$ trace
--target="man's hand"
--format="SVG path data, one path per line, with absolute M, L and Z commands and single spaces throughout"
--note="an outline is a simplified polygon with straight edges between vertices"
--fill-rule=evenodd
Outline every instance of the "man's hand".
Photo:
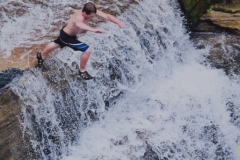
M 124 28 L 122 27 L 126 24 L 124 22 L 120 21 L 118 23 L 119 28 Z
M 124 26 L 124 22 L 123 22 L 115 17 L 115 16 L 108 14 L 104 13 L 103 11 L 97 10 L 97 11 L 96 15 L 100 17 L 108 20 L 118 25 L 120 29 L 121 28 Z
M 94 31 L 96 33 L 104 33 L 105 31 L 101 29 L 95 28 Z

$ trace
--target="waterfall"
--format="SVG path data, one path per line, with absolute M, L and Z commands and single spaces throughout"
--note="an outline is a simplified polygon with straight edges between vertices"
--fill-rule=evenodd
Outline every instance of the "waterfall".
M 19 96 L 22 102 L 22 113 L 21 122 L 24 136 L 30 136 L 33 148 L 39 153 L 39 159 L 61 159 L 68 160 L 119 159 L 123 160 L 136 159 L 144 160 L 151 159 L 237 159 L 239 136 L 239 120 L 238 116 L 240 100 L 239 94 L 240 90 L 238 77 L 234 76 L 230 78 L 220 69 L 212 68 L 205 58 L 209 53 L 210 45 L 202 49 L 197 49 L 192 42 L 183 24 L 183 19 L 176 0 L 139 0 L 137 4 L 133 4 L 124 12 L 117 17 L 125 22 L 125 27 L 119 30 L 115 24 L 108 22 L 100 23 L 99 27 L 107 31 L 103 34 L 90 33 L 80 34 L 78 38 L 92 47 L 93 51 L 87 67 L 88 72 L 95 77 L 94 80 L 84 81 L 77 75 L 80 54 L 68 48 L 55 51 L 45 62 L 42 70 L 35 68 L 27 69 L 18 84 L 12 87 L 13 91 Z M 51 1 L 64 6 L 67 1 Z M 50 13 L 49 24 L 52 17 L 57 16 Z M 44 12 L 41 18 L 47 17 Z M 43 8 L 36 8 L 37 12 Z

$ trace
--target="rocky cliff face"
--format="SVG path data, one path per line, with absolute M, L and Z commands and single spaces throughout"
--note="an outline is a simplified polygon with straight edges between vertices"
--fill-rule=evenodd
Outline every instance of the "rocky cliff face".
M 236 2 L 228 4 L 224 3 L 217 4 L 210 6 L 209 10 L 207 13 L 200 17 L 200 22 L 208 22 L 217 26 L 228 29 L 237 33 L 240 34 L 240 2 Z
M 22 131 L 21 131 L 19 119 L 18 119 L 21 114 L 20 102 L 18 97 L 9 89 L 8 89 L 3 92 L 0 93 L 0 100 L 1 98 L 0 105 L 0 159 L 2 160 L 6 160 L 27 159 L 34 159 L 34 155 L 27 137 L 23 137 Z
M 201 0 L 195 1 L 197 0 L 179 0 L 182 9 L 185 14 L 185 15 L 188 20 L 188 25 L 192 31 L 211 32 L 216 32 L 229 31 L 235 34 L 240 34 L 240 2 L 237 0 L 209 0 L 205 1 Z

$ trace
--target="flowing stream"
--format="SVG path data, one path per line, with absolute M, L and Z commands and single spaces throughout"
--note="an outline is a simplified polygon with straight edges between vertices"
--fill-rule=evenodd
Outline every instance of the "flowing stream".
M 212 68 L 205 58 L 209 53 L 211 46 L 207 46 L 203 49 L 196 49 L 191 41 L 185 28 L 179 7 L 175 0 L 139 0 L 138 3 L 132 4 L 123 12 L 117 7 L 112 4 L 122 5 L 117 1 L 110 5 L 105 5 L 105 8 L 115 7 L 117 12 L 121 13 L 117 17 L 125 22 L 125 28 L 119 29 L 115 24 L 108 22 L 99 23 L 97 26 L 106 30 L 104 34 L 89 33 L 79 35 L 79 39 L 92 47 L 93 51 L 87 67 L 88 72 L 94 76 L 95 80 L 85 81 L 77 76 L 80 54 L 68 48 L 54 51 L 45 63 L 42 70 L 35 68 L 27 69 L 18 83 L 12 88 L 22 101 L 22 115 L 21 122 L 24 136 L 30 136 L 32 145 L 35 150 L 39 155 L 39 159 L 88 160 L 151 160 L 156 159 L 191 160 L 195 159 L 216 160 L 220 159 L 235 160 L 240 159 L 238 144 L 240 140 L 240 116 L 239 112 L 240 98 L 239 76 L 228 77 L 223 70 Z M 52 10 L 51 5 L 45 8 L 35 4 L 37 8 L 32 8 L 32 11 L 16 20 L 11 19 L 2 26 L 1 36 L 5 37 L 12 35 L 11 41 L 7 42 L 0 38 L 1 44 L 8 43 L 8 48 L 1 48 L 9 57 L 7 50 L 15 45 L 26 43 L 37 44 L 45 40 L 30 41 L 27 33 L 47 35 L 50 28 L 54 28 L 54 22 L 63 22 L 67 16 L 60 18 L 61 12 L 57 10 Z M 77 4 L 77 2 L 64 0 L 58 1 L 51 0 L 52 6 L 60 6 Z M 71 7 L 66 7 L 64 13 L 72 11 Z M 21 33 L 15 29 L 20 24 Z M 78 0 L 80 6 L 86 2 Z M 50 34 L 58 34 L 58 29 Z M 11 25 L 13 29 L 6 28 Z M 7 2 L 1 0 L 2 4 Z

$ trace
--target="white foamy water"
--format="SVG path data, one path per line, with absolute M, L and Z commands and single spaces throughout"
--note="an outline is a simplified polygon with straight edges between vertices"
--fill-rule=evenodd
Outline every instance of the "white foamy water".
M 230 147 L 231 151 L 235 152 L 236 142 L 236 138 L 239 134 L 239 130 L 234 126 L 229 123 L 229 115 L 226 111 L 226 107 L 227 97 L 232 94 L 238 92 L 235 87 L 223 73 L 209 69 L 197 64 L 191 64 L 182 66 L 174 71 L 174 73 L 168 78 L 162 78 L 160 74 L 155 80 L 151 81 L 152 85 L 145 84 L 136 91 L 138 92 L 130 93 L 113 108 L 108 112 L 102 115 L 100 121 L 84 129 L 81 134 L 77 145 L 72 147 L 70 156 L 62 158 L 71 160 L 80 159 L 131 159 L 133 158 L 138 159 L 144 156 L 148 143 L 160 158 L 166 157 L 170 159 L 198 159 L 202 155 L 197 155 L 196 151 L 205 152 L 205 159 L 213 159 L 217 145 L 212 145 L 210 142 L 214 137 L 205 138 L 203 137 L 212 136 L 207 133 L 202 133 L 205 126 L 212 126 L 213 124 L 219 127 L 218 132 L 220 132 L 218 136 L 219 143 L 223 143 L 224 148 Z M 171 152 L 162 148 L 164 143 L 168 144 L 173 151 Z M 173 142 L 177 147 L 172 147 Z M 187 129 L 184 131 L 184 126 Z M 229 92 L 230 87 L 232 91 Z
M 65 48 L 57 52 L 45 65 L 51 68 L 58 68 L 53 71 L 41 71 L 34 69 L 27 71 L 18 85 L 13 87 L 14 92 L 19 95 L 23 102 L 23 127 L 26 134 L 31 134 L 33 147 L 40 155 L 41 159 L 85 160 L 101 159 L 105 160 L 154 159 L 232 159 L 237 160 L 237 142 L 239 138 L 239 119 L 232 119 L 231 113 L 238 114 L 240 101 L 239 96 L 240 89 L 237 78 L 230 79 L 222 70 L 212 68 L 205 61 L 204 56 L 208 54 L 210 46 L 200 50 L 195 48 L 191 42 L 182 22 L 182 17 L 175 1 L 169 0 L 163 1 L 145 1 L 139 1 L 139 5 L 133 5 L 118 17 L 126 23 L 125 27 L 119 30 L 116 25 L 109 22 L 98 25 L 108 32 L 101 34 L 89 33 L 79 36 L 80 40 L 86 42 L 94 49 L 87 67 L 89 72 L 97 77 L 95 81 L 80 81 L 76 79 L 76 74 L 80 53 L 74 53 L 71 49 Z M 90 110 L 96 116 L 94 121 L 88 114 Z
M 236 141 L 239 135 L 239 128 L 230 123 L 230 113 L 226 111 L 226 105 L 229 101 L 233 101 L 237 106 L 239 103 L 239 87 L 238 83 L 230 80 L 223 71 L 211 68 L 200 64 L 202 60 L 201 56 L 208 53 L 208 50 L 198 50 L 194 49 L 183 28 L 180 16 L 170 4 L 171 1 L 160 2 L 155 1 L 147 2 L 145 1 L 123 15 L 124 19 L 131 19 L 136 26 L 140 28 L 141 32 L 144 32 L 144 24 L 149 23 L 153 26 L 153 30 L 158 30 L 163 41 L 166 46 L 156 47 L 156 40 L 154 36 L 148 38 L 151 48 L 149 53 L 145 52 L 145 54 L 160 54 L 158 60 L 153 65 L 142 62 L 142 80 L 134 90 L 128 90 L 127 94 L 110 110 L 102 115 L 99 121 L 83 130 L 80 134 L 80 138 L 77 145 L 71 147 L 69 155 L 62 158 L 71 160 L 78 159 L 148 159 L 146 156 L 146 149 L 150 147 L 160 159 L 166 158 L 171 159 L 210 159 L 221 158 L 221 156 L 215 156 L 220 145 L 223 151 L 228 149 L 229 155 L 225 155 L 225 159 L 237 159 L 236 155 Z M 129 46 L 137 46 L 131 39 Z M 130 30 L 127 21 L 126 32 Z M 137 38 L 128 34 L 132 39 Z M 138 55 L 140 60 L 145 58 Z M 213 134 L 214 129 L 217 134 Z M 215 145 L 212 141 L 217 141 Z M 127 36 L 123 36 L 128 40 Z

